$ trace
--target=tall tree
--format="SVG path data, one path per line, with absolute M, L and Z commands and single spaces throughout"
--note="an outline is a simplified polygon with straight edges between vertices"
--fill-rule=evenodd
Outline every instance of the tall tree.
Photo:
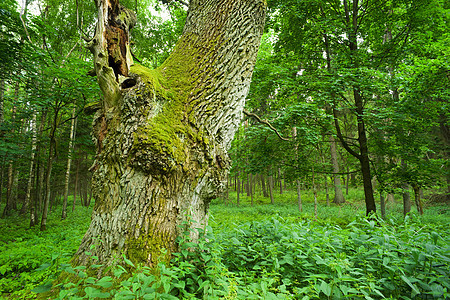
M 170 56 L 159 68 L 152 70 L 133 64 L 129 49 L 129 32 L 136 22 L 134 14 L 114 0 L 97 0 L 98 16 L 96 34 L 89 44 L 95 60 L 94 64 L 99 85 L 104 95 L 94 121 L 94 131 L 98 149 L 93 178 L 93 193 L 95 204 L 91 224 L 74 259 L 74 264 L 86 264 L 90 258 L 84 253 L 96 244 L 93 252 L 104 265 L 110 265 L 118 254 L 124 253 L 133 261 L 154 265 L 162 258 L 162 250 L 166 249 L 169 254 L 177 249 L 176 237 L 186 229 L 203 226 L 207 223 L 209 203 L 223 184 L 229 163 L 227 152 L 240 120 L 245 98 L 248 90 L 265 19 L 265 1 L 255 0 L 251 1 L 217 0 L 211 1 L 191 0 L 183 33 Z

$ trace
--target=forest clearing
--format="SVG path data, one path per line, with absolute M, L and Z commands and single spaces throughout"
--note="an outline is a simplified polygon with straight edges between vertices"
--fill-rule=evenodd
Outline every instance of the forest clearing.
M 450 7 L 446 0 L 119 0 L 4 0 L 0 1 L 0 267 L 0 294 L 5 299 L 438 299 L 450 299 L 450 105 Z

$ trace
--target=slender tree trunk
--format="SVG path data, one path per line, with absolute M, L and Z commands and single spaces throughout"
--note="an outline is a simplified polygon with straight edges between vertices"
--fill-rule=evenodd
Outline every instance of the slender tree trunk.
M 12 210 L 18 205 L 16 205 L 13 191 L 14 175 L 15 172 L 13 166 L 13 160 L 11 159 L 10 158 L 8 166 L 8 170 L 7 177 L 8 175 L 7 184 L 6 205 L 3 211 L 2 216 L 2 217 L 9 216 L 12 214 Z M 19 85 L 18 81 L 15 86 L 14 103 L 12 110 L 12 123 L 15 123 L 17 108 L 18 107 L 14 104 L 18 99 Z M 12 134 L 14 134 L 14 129 L 12 129 Z M 3 109 L 2 111 L 2 119 L 3 117 Z
M 249 189 L 251 200 L 251 206 L 255 205 L 254 204 L 253 200 L 254 200 L 253 194 L 254 194 L 253 188 L 252 183 L 253 185 L 253 176 L 250 172 L 249 177 Z
M 420 215 L 424 215 L 422 214 L 424 213 L 422 204 L 421 199 L 420 190 L 419 186 L 415 185 L 413 187 L 415 199 L 415 202 L 417 210 Z
M 381 215 L 382 219 L 385 219 L 386 217 L 385 200 L 384 196 L 383 198 L 383 194 L 380 190 L 380 207 Z
M 5 160 L 2 156 L 1 164 L 0 175 L 0 204 L 2 203 L 3 195 L 3 186 L 5 166 Z
M 270 174 L 268 178 L 269 192 L 271 203 L 272 204 L 276 204 L 274 203 L 273 188 L 273 182 L 274 182 L 272 174 L 271 176 Z
M 318 215 L 318 209 L 317 194 L 317 190 L 315 182 L 315 178 L 314 165 L 312 168 L 312 183 L 314 199 L 314 216 L 317 221 Z
M 262 188 L 263 197 L 267 198 L 268 196 L 269 198 L 269 194 L 268 194 L 265 182 L 265 179 L 263 174 L 260 175 L 261 181 L 261 190 Z
M 70 172 L 72 160 L 73 145 L 75 137 L 76 123 L 75 117 L 76 111 L 76 106 L 73 107 L 71 125 L 70 137 L 68 154 L 67 163 L 66 174 L 65 178 L 64 195 L 63 201 L 62 214 L 61 219 L 66 219 L 67 215 L 67 206 L 69 187 L 70 176 Z
M 32 138 L 31 152 L 30 163 L 30 168 L 26 193 L 25 199 L 23 205 L 21 209 L 20 214 L 25 214 L 27 211 L 30 205 L 30 203 L 32 187 L 34 183 L 34 171 L 36 163 L 36 159 L 37 139 L 37 131 L 36 116 L 36 112 L 33 112 L 32 120 L 31 124 Z
M 281 168 L 278 168 L 278 177 L 279 181 L 280 195 L 283 194 L 283 190 L 282 179 Z
M 329 206 L 330 206 L 330 199 L 328 185 L 328 179 L 326 175 L 324 177 L 325 183 L 326 199 L 326 205 Z
M 239 174 L 238 173 L 237 180 L 237 206 L 241 205 L 240 204 L 240 189 L 241 187 Z
M 55 147 L 56 143 L 55 138 L 58 114 L 56 110 L 53 117 L 52 127 L 50 130 L 49 140 L 50 138 L 48 157 L 45 178 L 45 197 L 43 210 L 41 220 L 40 231 L 46 231 L 47 220 L 49 209 L 51 193 L 51 178 L 53 163 Z
M 405 183 L 403 186 L 403 208 L 404 216 L 405 216 L 411 211 L 411 207 L 410 194 L 408 190 L 408 185 Z M 401 166 L 404 170 L 405 169 L 407 168 L 407 164 L 402 158 L 401 161 Z
M 298 208 L 301 213 L 303 210 L 301 194 L 301 187 L 300 180 L 298 179 L 296 180 L 297 186 L 297 196 Z
M 333 173 L 334 186 L 335 196 L 333 202 L 333 203 L 340 204 L 345 203 L 345 199 L 342 190 L 342 188 L 340 176 L 338 173 L 340 172 L 337 153 L 336 145 L 336 141 L 332 135 L 331 134 L 329 138 L 330 144 L 330 149 L 331 159 L 333 170 L 334 175 Z
M 79 183 L 79 173 L 80 163 L 80 159 L 77 159 L 76 162 L 76 171 L 74 187 L 73 198 L 72 208 L 72 212 L 76 211 L 75 210 L 76 201 L 78 193 Z

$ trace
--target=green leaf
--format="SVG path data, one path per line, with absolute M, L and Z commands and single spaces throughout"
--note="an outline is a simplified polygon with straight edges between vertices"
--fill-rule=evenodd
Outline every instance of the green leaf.
M 52 283 L 46 283 L 46 284 L 38 286 L 31 290 L 32 292 L 37 293 L 43 293 L 48 291 L 51 290 L 52 286 Z
M 109 292 L 103 292 L 95 288 L 91 287 L 86 287 L 84 290 L 86 294 L 89 298 L 108 298 L 111 296 Z
M 111 287 L 113 285 L 112 280 L 112 278 L 108 276 L 104 276 L 106 277 L 103 277 L 94 284 L 100 286 L 102 287 L 105 288 Z
M 409 285 L 414 292 L 415 294 L 419 294 L 420 292 L 417 288 L 416 286 L 411 283 L 410 278 L 409 280 L 406 276 L 402 275 L 401 277 L 403 281 Z
M 330 285 L 324 281 L 323 280 L 320 286 L 320 289 L 325 295 L 329 297 L 331 295 L 332 289 Z

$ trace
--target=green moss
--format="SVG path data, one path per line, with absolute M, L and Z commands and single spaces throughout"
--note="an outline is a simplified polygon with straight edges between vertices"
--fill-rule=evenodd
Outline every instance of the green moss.
M 147 235 L 141 235 L 136 240 L 133 236 L 127 243 L 127 252 L 126 254 L 127 258 L 137 265 L 138 264 L 145 264 L 155 266 L 160 262 L 170 262 L 170 254 L 165 249 L 166 245 L 170 240 L 169 236 L 161 235 L 153 235 L 149 234 Z

